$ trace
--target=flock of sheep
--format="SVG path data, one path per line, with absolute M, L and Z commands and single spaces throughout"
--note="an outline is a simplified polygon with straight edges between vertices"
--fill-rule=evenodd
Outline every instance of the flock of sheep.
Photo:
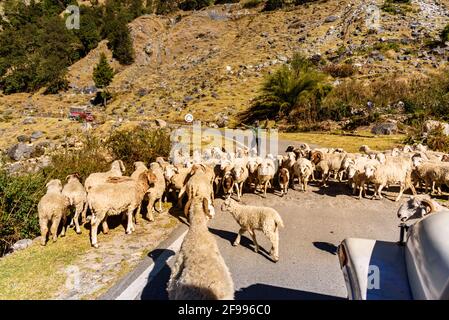
M 441 153 L 429 151 L 423 145 L 411 146 L 379 152 L 362 145 L 359 153 L 348 153 L 341 149 L 311 148 L 305 143 L 298 146 L 289 146 L 283 155 L 260 157 L 255 149 L 238 148 L 233 153 L 217 147 L 200 152 L 195 150 L 192 155 L 176 150 L 168 161 L 160 157 L 148 167 L 142 162 L 135 162 L 135 171 L 129 176 L 123 176 L 124 166 L 121 160 L 114 161 L 107 172 L 92 173 L 82 185 L 78 174 L 69 175 L 64 187 L 60 180 L 52 180 L 47 185 L 47 192 L 39 202 L 38 207 L 42 246 L 46 244 L 49 228 L 54 241 L 56 241 L 58 228 L 62 222 L 62 235 L 66 233 L 68 210 L 72 207 L 76 210 L 71 222 L 77 233 L 81 233 L 79 218 L 85 223 L 90 217 L 92 246 L 98 248 L 97 233 L 101 223 L 104 234 L 108 232 L 107 216 L 126 214 L 127 221 L 126 234 L 132 233 L 139 219 L 143 199 L 147 197 L 147 219 L 154 222 L 154 211 L 162 212 L 162 202 L 171 194 L 176 197 L 178 208 L 184 208 L 184 214 L 189 220 L 189 230 L 177 255 L 168 286 L 169 298 L 174 299 L 231 299 L 234 293 L 232 278 L 213 237 L 208 230 L 207 223 L 215 214 L 213 203 L 215 196 L 225 197 L 221 210 L 231 214 L 240 227 L 234 245 L 239 245 L 241 234 L 248 232 L 252 238 L 257 252 L 259 248 L 254 230 L 260 230 L 267 236 L 273 246 L 269 254 L 274 262 L 279 261 L 279 228 L 284 226 L 281 216 L 273 208 L 239 205 L 243 191 L 260 192 L 265 198 L 268 188 L 277 188 L 282 196 L 295 187 L 296 177 L 302 191 L 307 191 L 308 183 L 320 177 L 322 187 L 326 186 L 331 175 L 340 182 L 345 181 L 355 192 L 359 190 L 359 198 L 366 194 L 370 185 L 374 186 L 373 197 L 382 198 L 382 188 L 399 184 L 400 190 L 396 198 L 397 202 L 407 188 L 415 194 L 417 187 L 442 193 L 440 187 L 445 184 L 449 186 L 449 157 Z M 88 209 L 92 215 L 86 218 Z M 183 199 L 186 195 L 187 200 L 185 206 Z M 235 194 L 236 201 L 230 198 Z

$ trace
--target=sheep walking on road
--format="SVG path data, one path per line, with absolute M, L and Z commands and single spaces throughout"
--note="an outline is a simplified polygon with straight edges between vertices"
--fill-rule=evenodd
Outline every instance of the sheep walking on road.
M 255 247 L 256 254 L 260 248 L 257 242 L 255 231 L 260 230 L 267 236 L 273 246 L 270 251 L 270 255 L 275 263 L 279 260 L 279 227 L 284 227 L 282 219 L 278 212 L 275 209 L 267 207 L 261 207 L 241 205 L 231 199 L 226 199 L 221 208 L 222 211 L 229 212 L 234 218 L 240 226 L 240 229 L 233 245 L 237 246 L 240 242 L 241 235 L 247 231 L 252 237 Z
M 67 176 L 67 183 L 62 190 L 62 194 L 68 198 L 70 203 L 70 206 L 75 207 L 75 214 L 71 223 L 71 227 L 74 223 L 76 233 L 81 235 L 81 231 L 79 223 L 79 217 L 81 213 L 82 219 L 82 224 L 84 224 L 86 220 L 87 204 L 87 194 L 83 186 L 80 181 L 80 177 L 78 173 Z
M 232 300 L 234 297 L 234 285 L 228 268 L 220 252 L 214 236 L 208 230 L 207 222 L 212 216 L 210 211 L 208 198 L 195 197 L 190 203 L 189 214 L 190 226 L 181 246 L 180 250 L 175 257 L 175 261 L 167 287 L 169 300 Z
M 92 213 L 91 226 L 91 242 L 93 247 L 98 248 L 97 237 L 97 231 L 100 224 L 102 224 L 104 234 L 108 232 L 107 217 L 113 215 L 119 215 L 126 211 L 127 217 L 127 224 L 126 233 L 131 234 L 135 229 L 133 221 L 133 212 L 138 209 L 149 187 L 156 179 L 155 175 L 149 171 L 140 174 L 137 182 L 131 178 L 127 177 L 120 177 L 112 178 L 106 183 L 92 188 L 88 194 L 88 201 L 89 207 Z
M 62 194 L 62 184 L 60 180 L 55 179 L 48 182 L 46 186 L 47 190 L 46 194 L 41 199 L 38 204 L 38 212 L 41 235 L 41 245 L 45 246 L 47 241 L 48 233 L 50 223 L 50 232 L 53 238 L 54 243 L 57 239 L 57 234 L 60 223 L 62 222 L 62 226 L 61 237 L 65 236 L 66 228 L 66 222 L 67 212 L 70 204 L 69 199 Z

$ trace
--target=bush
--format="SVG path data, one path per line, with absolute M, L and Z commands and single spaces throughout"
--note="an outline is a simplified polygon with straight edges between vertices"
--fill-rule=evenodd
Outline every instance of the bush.
M 143 128 L 138 128 L 131 130 L 120 130 L 116 131 L 111 135 L 106 144 L 114 158 L 123 160 L 126 166 L 130 170 L 132 170 L 134 161 L 143 161 L 147 163 L 153 162 L 158 156 L 168 157 L 170 150 L 170 137 L 168 132 L 162 129 L 150 130 Z
M 330 74 L 332 77 L 337 78 L 344 78 L 352 76 L 356 71 L 352 64 L 344 63 L 342 64 L 332 64 L 326 65 L 323 69 L 324 72 Z
M 0 173 L 0 256 L 4 255 L 15 242 L 21 239 L 28 238 L 32 239 L 39 234 L 39 226 L 37 212 L 37 204 L 45 192 L 45 185 L 47 180 L 42 173 L 15 177 L 10 177 L 5 171 L 1 170 Z
M 441 40 L 444 44 L 444 42 L 448 42 L 449 40 L 449 24 L 447 25 L 446 25 L 444 29 L 442 31 L 440 35 Z
M 275 119 L 286 118 L 290 121 L 296 121 L 300 120 L 309 121 L 316 121 L 319 117 L 319 108 L 322 99 L 326 96 L 330 89 L 330 87 L 324 83 L 325 75 L 319 71 L 305 58 L 296 53 L 289 65 L 285 65 L 271 75 L 267 76 L 262 88 L 261 93 L 255 100 L 253 104 L 247 111 L 243 112 L 240 116 L 243 121 L 252 122 L 256 120 Z
M 449 152 L 449 137 L 444 134 L 444 130 L 443 126 L 439 126 L 439 127 L 432 130 L 428 133 L 425 142 L 430 149 L 436 151 L 445 152 L 445 153 Z

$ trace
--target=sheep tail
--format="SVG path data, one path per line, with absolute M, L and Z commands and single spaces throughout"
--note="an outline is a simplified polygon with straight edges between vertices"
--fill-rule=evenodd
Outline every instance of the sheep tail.
M 284 226 L 283 220 L 281 218 L 279 214 L 275 217 L 276 230 L 276 232 L 278 228 L 281 227 L 283 228 Z

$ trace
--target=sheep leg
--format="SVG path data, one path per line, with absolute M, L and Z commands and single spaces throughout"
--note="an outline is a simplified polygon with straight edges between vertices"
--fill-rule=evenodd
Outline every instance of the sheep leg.
M 275 230 L 266 234 L 272 244 L 272 248 L 270 252 L 270 256 L 271 256 L 274 262 L 280 261 L 279 260 L 279 235 L 276 226 Z
M 159 206 L 159 209 L 157 210 L 160 214 L 161 213 L 163 212 L 162 205 L 162 198 L 160 198 L 158 202 Z
M 65 237 L 66 233 L 67 225 L 67 217 L 65 213 L 61 218 L 62 225 L 61 236 L 61 237 Z
M 236 246 L 240 244 L 241 235 L 245 233 L 246 229 L 246 228 L 241 227 L 235 240 L 233 244 L 233 246 Z
M 187 202 L 185 207 L 184 208 L 184 213 L 187 218 L 188 218 L 189 214 L 189 210 L 191 205 L 192 200 L 189 198 Z
M 97 241 L 97 239 L 98 227 L 101 221 L 101 220 L 93 214 L 92 216 L 91 223 L 91 245 L 96 248 L 98 248 L 99 247 Z
M 129 208 L 127 214 L 127 225 L 126 234 L 130 234 L 134 231 L 133 220 L 133 211 L 135 211 L 131 208 Z
M 53 242 L 56 242 L 57 238 L 57 233 L 58 229 L 61 219 L 61 217 L 55 217 L 52 222 L 50 229 L 50 231 L 52 235 Z
M 383 199 L 383 197 L 381 193 L 384 186 L 385 185 L 379 185 L 377 189 L 377 192 L 376 190 L 373 197 L 374 197 L 376 196 L 376 192 L 379 197 L 379 199 Z
M 84 203 L 83 206 L 83 210 L 81 215 L 82 217 L 81 223 L 84 225 L 86 222 L 86 218 L 88 206 L 87 203 Z
M 267 181 L 266 183 L 265 181 L 264 188 L 264 193 L 263 197 L 266 198 L 267 189 L 268 187 L 269 181 Z
M 109 228 L 107 223 L 107 219 L 103 219 L 105 220 L 102 223 L 102 228 L 103 234 L 108 234 L 109 232 Z
M 256 237 L 254 230 L 248 229 L 248 231 L 252 238 L 255 246 L 254 250 L 257 254 L 259 250 L 259 246 L 257 242 Z
M 41 240 L 41 245 L 44 246 L 46 245 L 47 235 L 48 237 L 48 220 L 46 219 L 40 219 L 39 224 L 40 222 Z
M 147 208 L 147 217 L 150 222 L 152 222 L 154 221 L 154 217 L 153 212 L 154 206 L 156 199 L 150 194 L 149 200 Z
M 76 206 L 76 209 L 75 214 L 72 221 L 75 225 L 75 230 L 77 234 L 81 234 L 81 231 L 79 223 L 79 217 L 83 210 L 85 205 L 83 204 Z
M 180 208 L 182 208 L 182 202 L 183 196 L 185 192 L 186 191 L 184 185 L 179 192 L 178 197 L 177 207 Z
M 240 199 L 243 195 L 244 182 L 241 182 L 240 185 Z
M 234 184 L 235 190 L 236 188 L 237 198 L 239 202 L 240 200 L 240 190 L 238 182 L 235 182 Z
M 395 200 L 395 202 L 399 201 L 405 189 L 405 185 L 406 184 L 402 183 L 401 182 L 400 189 L 399 193 Z

